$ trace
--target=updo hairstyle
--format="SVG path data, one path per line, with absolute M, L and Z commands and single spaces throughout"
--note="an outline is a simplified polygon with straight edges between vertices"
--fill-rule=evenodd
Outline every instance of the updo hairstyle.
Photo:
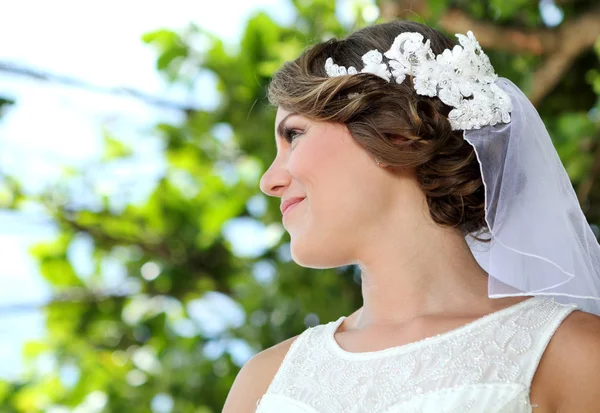
M 329 56 L 340 66 L 355 66 L 359 72 L 364 65 L 361 56 L 374 48 L 382 53 L 388 50 L 396 36 L 404 32 L 418 32 L 431 41 L 431 49 L 436 55 L 454 46 L 455 42 L 433 28 L 414 22 L 398 20 L 361 29 L 341 40 L 333 39 L 313 45 L 293 61 L 286 62 L 274 75 L 268 89 L 268 97 L 271 104 L 302 115 L 312 120 L 333 122 L 346 125 L 352 137 L 376 158 L 393 168 L 415 168 L 417 179 L 426 197 L 431 217 L 438 225 L 458 228 L 464 236 L 470 234 L 479 241 L 490 242 L 475 235 L 488 232 L 484 214 L 484 189 L 479 165 L 473 147 L 464 139 L 462 130 L 452 130 L 447 116 L 452 108 L 446 105 L 437 97 L 416 95 L 410 75 L 401 83 L 389 82 L 373 74 L 361 73 L 357 75 L 330 77 L 325 72 L 325 61 Z

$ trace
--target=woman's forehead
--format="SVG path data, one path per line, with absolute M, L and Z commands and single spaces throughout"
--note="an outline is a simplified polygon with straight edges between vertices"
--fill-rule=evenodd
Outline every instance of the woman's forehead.
M 289 111 L 281 107 L 278 107 L 276 114 L 276 119 L 275 124 L 277 125 L 283 120 L 287 117 L 292 115 L 292 112 Z

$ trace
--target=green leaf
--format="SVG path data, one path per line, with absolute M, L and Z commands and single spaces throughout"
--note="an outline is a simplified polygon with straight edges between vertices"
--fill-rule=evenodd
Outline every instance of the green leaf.
M 104 136 L 104 142 L 105 146 L 104 155 L 103 159 L 105 162 L 117 159 L 131 156 L 133 152 L 131 148 L 107 133 Z

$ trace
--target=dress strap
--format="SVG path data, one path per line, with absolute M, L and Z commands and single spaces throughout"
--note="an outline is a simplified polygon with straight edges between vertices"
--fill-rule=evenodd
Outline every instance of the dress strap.
M 297 354 L 299 349 L 306 345 L 307 338 L 313 330 L 324 327 L 323 325 L 318 325 L 306 329 L 292 342 L 277 371 L 265 394 L 276 393 L 278 392 L 279 388 L 285 380 L 286 375 L 293 374 L 297 367 L 292 364 Z
M 548 312 L 548 317 L 545 323 L 536 333 L 536 338 L 531 349 L 531 356 L 526 359 L 527 362 L 522 366 L 523 370 L 522 379 L 524 384 L 530 387 L 534 376 L 543 355 L 552 337 L 560 325 L 569 314 L 579 307 L 575 304 L 562 304 L 550 299 L 546 303 L 550 305 L 538 307 L 540 312 Z

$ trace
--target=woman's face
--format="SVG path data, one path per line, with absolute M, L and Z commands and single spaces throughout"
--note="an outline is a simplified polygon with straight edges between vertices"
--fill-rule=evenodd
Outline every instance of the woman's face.
M 386 224 L 390 224 L 388 217 L 391 212 L 397 215 L 398 202 L 393 196 L 396 178 L 384 168 L 377 165 L 374 159 L 350 134 L 345 125 L 315 121 L 279 108 L 276 115 L 275 128 L 277 156 L 260 180 L 260 188 L 267 195 L 282 198 L 282 202 L 293 197 L 305 198 L 283 216 L 283 225 L 290 234 L 292 259 L 302 266 L 316 268 L 328 268 L 353 264 L 360 253 L 360 249 L 380 236 Z

